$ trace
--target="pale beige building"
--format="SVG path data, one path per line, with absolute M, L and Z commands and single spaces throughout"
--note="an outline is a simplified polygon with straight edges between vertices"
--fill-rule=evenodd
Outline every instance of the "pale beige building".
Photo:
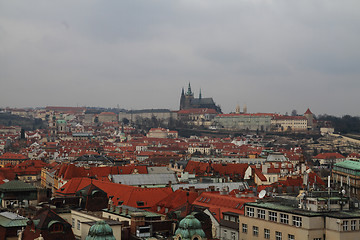
M 321 240 L 360 239 L 360 210 L 349 210 L 347 205 L 342 209 L 348 209 L 344 211 L 335 210 L 342 201 L 347 202 L 346 198 L 341 199 L 337 197 L 331 197 L 331 212 L 328 207 L 322 209 L 320 204 L 315 212 L 307 209 L 313 209 L 313 205 L 312 200 L 306 201 L 308 204 L 300 204 L 300 208 L 294 205 L 290 206 L 283 202 L 269 202 L 261 199 L 257 202 L 245 204 L 245 214 L 239 217 L 239 240 L 258 239 L 291 240 Z M 325 198 L 314 198 L 324 203 Z
M 122 223 L 118 221 L 109 219 L 105 219 L 102 215 L 101 212 L 87 212 L 83 211 L 71 210 L 71 213 L 61 214 L 61 217 L 68 221 L 72 226 L 72 230 L 77 240 L 78 239 L 85 240 L 85 239 L 88 234 L 90 227 L 96 223 L 98 221 L 103 220 L 108 224 L 109 224 L 113 231 L 113 234 L 116 240 L 121 240 L 121 237 Z
M 103 112 L 98 115 L 98 121 L 101 122 L 117 122 L 117 114 L 112 112 Z
M 278 131 L 303 131 L 307 130 L 308 126 L 308 119 L 304 116 L 274 116 L 271 120 L 271 124 L 273 128 L 274 128 Z

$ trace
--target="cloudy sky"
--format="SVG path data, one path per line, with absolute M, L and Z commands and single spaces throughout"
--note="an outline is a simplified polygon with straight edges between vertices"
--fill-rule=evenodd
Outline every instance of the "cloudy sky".
M 59 1 L 37 0 L 0 0 L 0 107 L 29 107 L 53 105 L 62 106 L 90 106 L 117 107 L 129 109 L 160 108 L 178 109 L 181 88 L 191 84 L 196 97 L 201 87 L 203 97 L 213 97 L 226 113 L 235 110 L 236 104 L 246 104 L 249 112 L 290 112 L 294 108 L 301 114 L 309 107 L 316 114 L 328 113 L 340 116 L 345 114 L 360 115 L 360 0 L 220 0 L 63 0 Z

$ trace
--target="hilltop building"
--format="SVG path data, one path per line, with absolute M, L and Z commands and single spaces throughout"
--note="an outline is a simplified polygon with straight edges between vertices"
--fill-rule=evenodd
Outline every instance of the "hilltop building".
M 202 108 L 215 109 L 217 113 L 221 113 L 221 108 L 215 104 L 213 98 L 202 98 L 201 89 L 200 90 L 198 99 L 194 97 L 194 93 L 192 92 L 190 82 L 188 86 L 188 90 L 185 94 L 184 89 L 183 87 L 180 100 L 180 110 L 187 109 Z

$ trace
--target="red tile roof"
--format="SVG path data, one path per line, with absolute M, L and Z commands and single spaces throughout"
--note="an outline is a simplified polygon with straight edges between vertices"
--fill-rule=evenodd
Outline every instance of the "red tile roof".
M 187 202 L 191 204 L 198 196 L 198 194 L 199 193 L 186 191 L 184 190 L 179 189 L 177 190 L 155 204 L 150 210 L 150 211 L 162 214 L 165 214 L 183 205 Z
M 306 112 L 303 114 L 312 114 L 312 113 L 309 108 L 308 108 Z
M 344 156 L 339 153 L 335 153 L 337 152 L 333 153 L 321 153 L 313 157 L 315 159 L 341 159 L 345 158 Z
M 243 215 L 244 213 L 244 203 L 249 202 L 254 202 L 256 198 L 250 197 L 240 198 L 242 197 L 236 197 L 229 195 L 221 195 L 217 192 L 203 192 L 192 204 L 197 205 L 209 208 L 210 212 L 212 212 L 215 218 L 219 221 L 222 219 L 222 213 L 226 212 L 230 212 L 237 213 Z
M 102 190 L 107 193 L 108 197 L 113 195 L 113 200 L 116 205 L 118 202 L 122 202 L 122 204 L 134 207 L 141 208 L 149 208 L 153 207 L 156 203 L 163 199 L 172 193 L 172 189 L 168 187 L 166 188 L 142 188 L 120 184 L 115 183 L 96 180 L 92 180 L 88 178 L 73 178 L 58 190 L 56 194 L 60 196 L 73 196 L 78 191 L 86 187 L 91 184 L 93 184 Z M 138 202 L 143 202 L 143 206 L 139 206 Z
M 274 116 L 273 119 L 278 120 L 306 120 L 308 119 L 304 116 L 291 116 L 277 115 L 279 116 Z
M 196 108 L 192 109 L 183 109 L 177 112 L 179 114 L 218 114 L 218 113 L 215 109 L 203 108 Z
M 79 177 L 106 177 L 111 174 L 131 174 L 136 172 L 140 174 L 147 174 L 147 167 L 145 166 L 128 165 L 124 166 L 101 167 L 91 167 L 88 169 L 83 168 L 85 167 L 78 167 L 72 164 L 66 165 L 68 164 L 63 164 L 60 169 L 58 173 L 58 177 L 62 177 L 64 180 L 68 180 L 72 178 Z
M 28 157 L 22 154 L 13 153 L 9 152 L 7 152 L 5 153 L 0 156 L 0 160 L 25 160 L 29 159 Z

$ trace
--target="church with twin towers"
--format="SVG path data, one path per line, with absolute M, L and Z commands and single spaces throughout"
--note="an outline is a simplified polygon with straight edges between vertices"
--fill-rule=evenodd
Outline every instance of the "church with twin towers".
M 213 99 L 214 98 L 204 98 L 202 97 L 201 88 L 199 92 L 199 97 L 197 98 L 194 97 L 194 93 L 192 92 L 190 82 L 186 94 L 183 87 L 182 90 L 180 100 L 180 110 L 187 109 L 206 108 L 211 109 L 215 109 L 217 113 L 222 113 L 220 106 L 216 105 Z

